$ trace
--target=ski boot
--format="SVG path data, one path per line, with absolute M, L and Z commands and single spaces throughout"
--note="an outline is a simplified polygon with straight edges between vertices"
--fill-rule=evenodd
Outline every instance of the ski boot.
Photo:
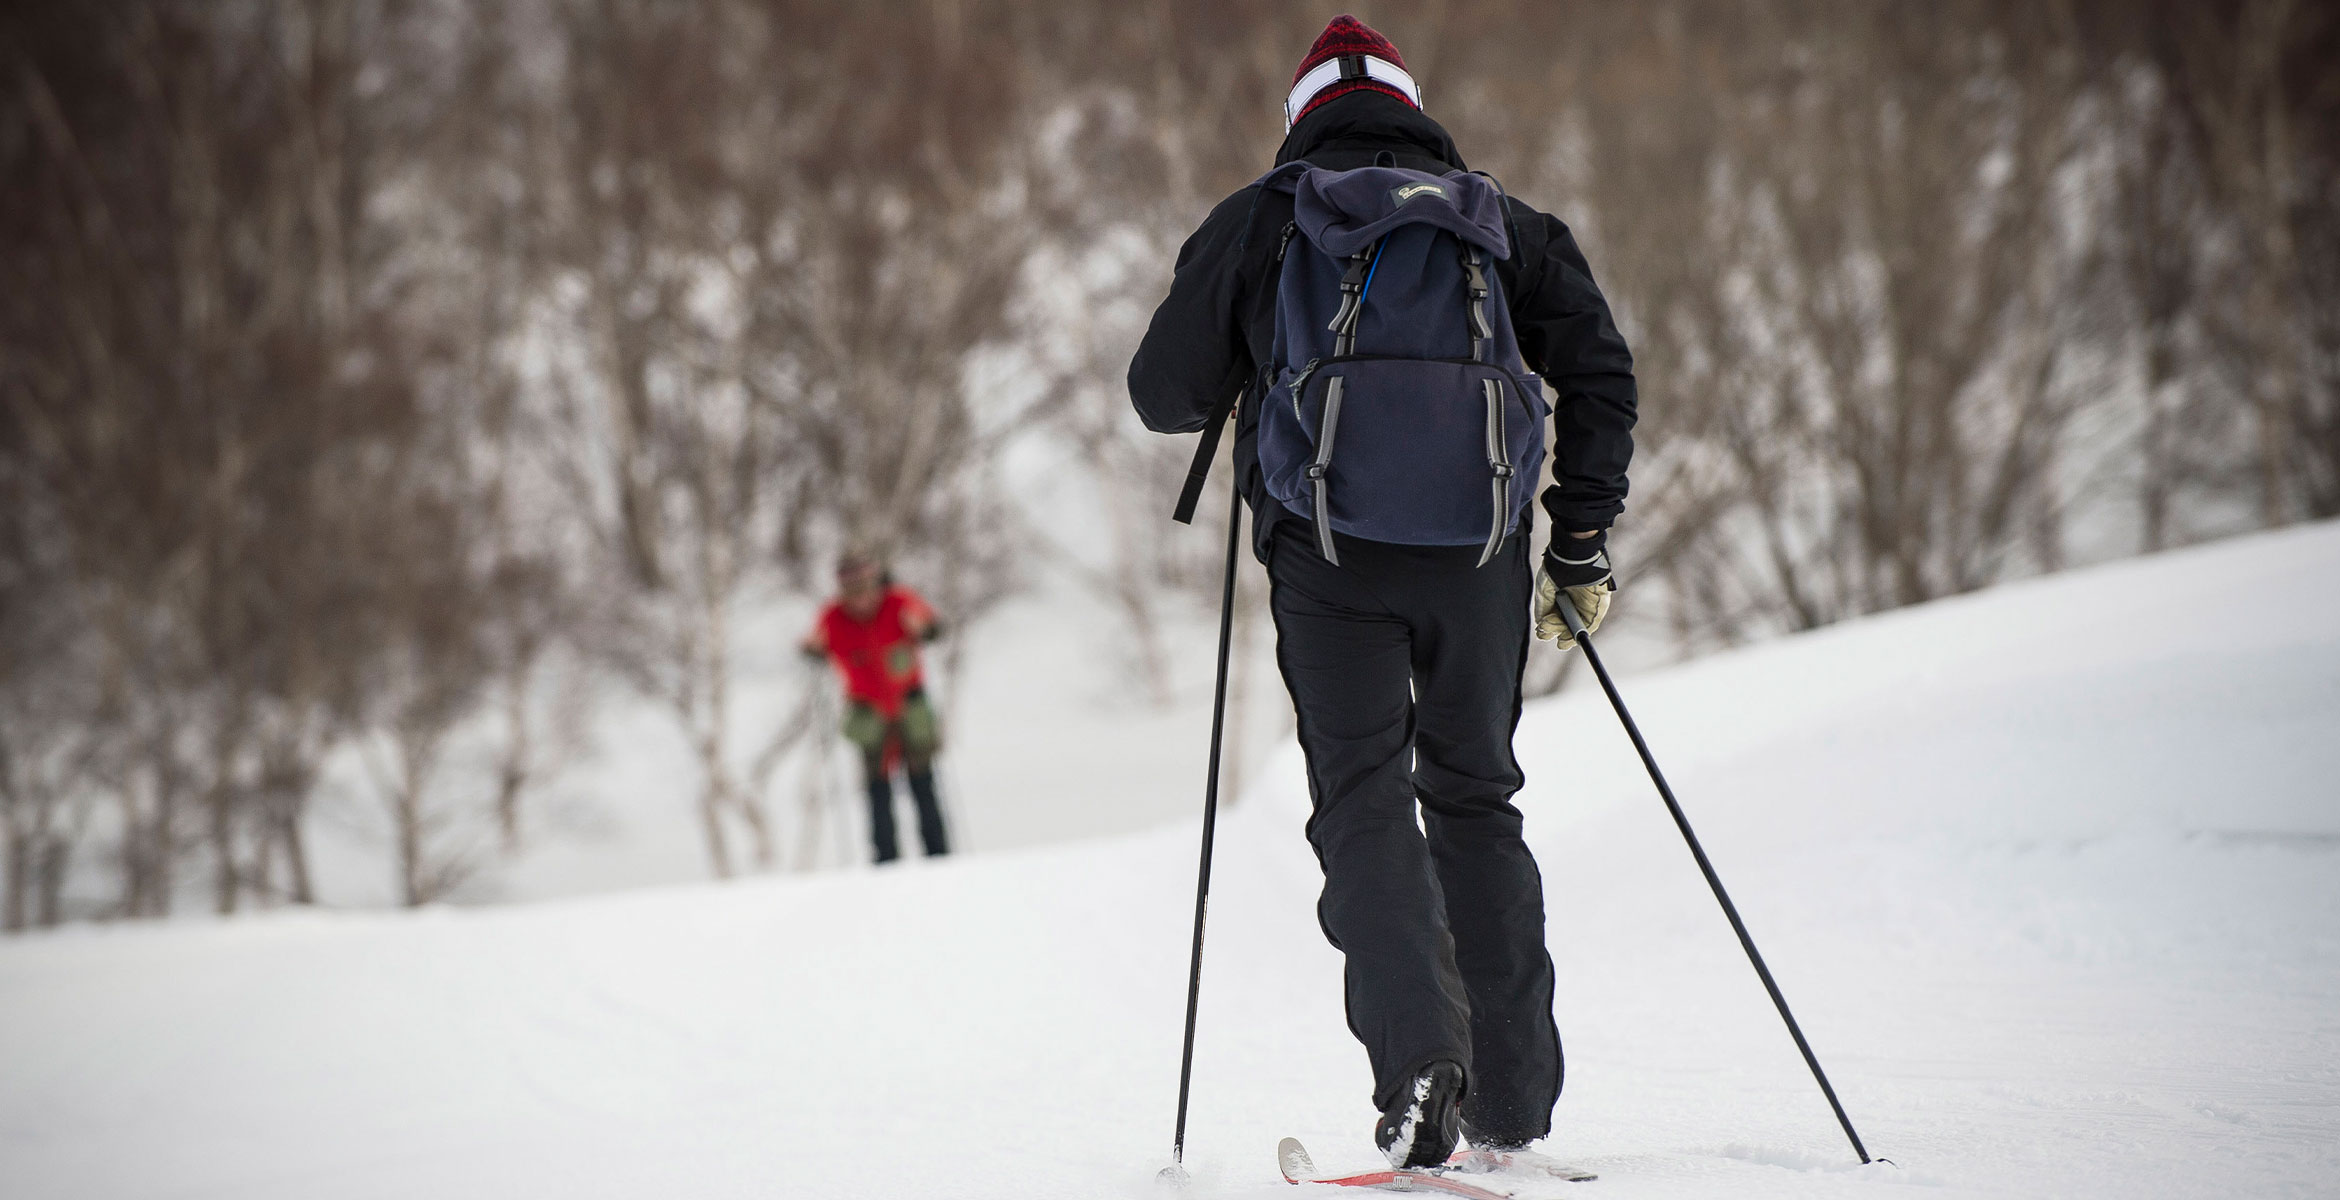
M 1376 1126 L 1375 1141 L 1394 1169 L 1444 1167 L 1460 1136 L 1459 1110 L 1465 1081 L 1460 1065 L 1442 1059 L 1426 1066 L 1390 1110 L 1385 1112 Z

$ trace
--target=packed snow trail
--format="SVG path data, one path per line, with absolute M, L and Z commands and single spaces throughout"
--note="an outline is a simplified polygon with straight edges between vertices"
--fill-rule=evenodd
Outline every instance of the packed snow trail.
M 1869 1147 L 1898 1165 L 1858 1168 L 1602 699 L 1589 683 L 1529 708 L 1520 733 L 1530 834 L 1545 870 L 1569 1077 L 1551 1150 L 1602 1177 L 1565 1194 L 1603 1199 L 1899 1196 L 2242 1197 L 2330 1197 L 2340 1167 L 2340 526 L 2326 524 L 2021 584 L 1618 681 Z M 80 929 L 0 941 L 0 1190 L 12 1197 L 999 1197 L 1148 1196 L 1170 1139 L 1196 834 L 1191 823 L 1138 837 L 847 874 L 668 889 L 514 908 L 273 916 Z M 1373 1166 L 1366 1063 L 1342 1024 L 1338 958 L 1318 935 L 1299 764 L 1288 752 L 1222 820 L 1187 1156 L 1197 1196 L 1308 1199 L 1276 1171 L 1276 1139 L 1297 1135 L 1330 1171 Z

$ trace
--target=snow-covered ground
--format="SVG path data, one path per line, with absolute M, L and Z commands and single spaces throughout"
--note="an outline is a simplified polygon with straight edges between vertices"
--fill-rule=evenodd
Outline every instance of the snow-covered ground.
M 1551 1149 L 1603 1176 L 1550 1194 L 1591 1197 L 2043 1196 L 2145 1198 L 2340 1196 L 2340 526 L 2321 525 L 2003 588 L 1620 681 L 1869 1146 L 1898 1165 L 1858 1168 L 1599 696 L 1587 687 L 1530 708 L 1520 733 L 1531 833 L 1548 879 L 1569 1079 Z M 423 914 L 290 914 L 153 927 L 87 927 L 0 942 L 0 1193 L 12 1197 L 1087 1197 L 1148 1195 L 1169 1143 L 1193 876 L 1192 822 L 1116 838 L 889 868 Z M 1337 958 L 1316 932 L 1299 765 L 1289 753 L 1259 772 L 1222 824 L 1188 1156 L 1197 1196 L 1292 1197 L 1271 1162 L 1278 1135 L 1303 1137 L 1326 1167 L 1370 1162 L 1367 1072 L 1341 1021 Z

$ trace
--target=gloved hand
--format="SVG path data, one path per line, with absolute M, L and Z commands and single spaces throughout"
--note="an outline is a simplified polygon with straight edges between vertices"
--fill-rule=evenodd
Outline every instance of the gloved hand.
M 1577 538 L 1566 532 L 1555 532 L 1538 573 L 1534 609 L 1535 636 L 1555 641 L 1560 649 L 1572 648 L 1576 642 L 1557 606 L 1564 598 L 1573 605 L 1587 633 L 1597 631 L 1609 607 L 1615 587 L 1606 548 L 1606 530 L 1590 538 Z

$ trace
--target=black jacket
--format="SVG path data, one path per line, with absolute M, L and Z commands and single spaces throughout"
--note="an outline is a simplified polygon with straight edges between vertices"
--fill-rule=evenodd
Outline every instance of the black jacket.
M 1562 221 L 1508 198 L 1514 254 L 1496 266 L 1526 364 L 1548 382 L 1554 400 L 1553 482 L 1540 499 L 1556 525 L 1570 531 L 1606 529 L 1623 508 L 1637 400 L 1630 353 L 1573 238 Z M 1292 219 L 1293 197 L 1253 185 L 1220 202 L 1179 253 L 1174 279 L 1130 366 L 1128 384 L 1133 404 L 1149 429 L 1167 434 L 1200 431 L 1218 401 L 1253 381 L 1270 357 L 1273 332 L 1273 262 L 1282 229 Z M 1333 170 L 1370 165 L 1385 151 L 1402 167 L 1438 173 L 1464 167 L 1450 136 L 1431 118 L 1396 98 L 1361 89 L 1323 104 L 1292 128 L 1277 156 L 1278 165 L 1298 159 Z M 1256 454 L 1256 414 L 1247 402 L 1238 420 L 1235 462 L 1240 486 L 1258 517 L 1254 544 L 1263 551 L 1271 525 L 1288 514 L 1266 496 Z

